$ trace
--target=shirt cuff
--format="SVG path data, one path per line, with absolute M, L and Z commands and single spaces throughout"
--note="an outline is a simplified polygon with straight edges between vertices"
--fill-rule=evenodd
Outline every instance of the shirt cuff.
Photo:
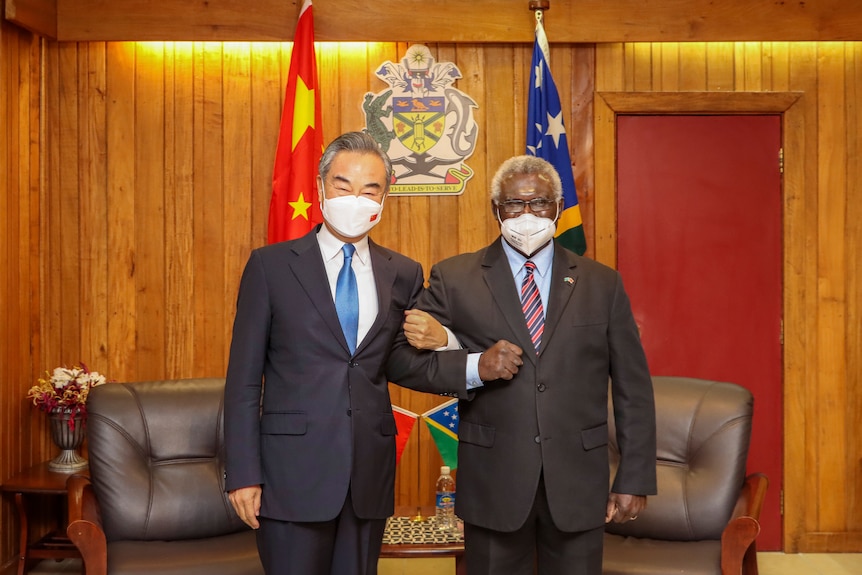
M 467 390 L 483 387 L 484 384 L 479 376 L 479 370 L 478 366 L 479 360 L 482 354 L 480 353 L 471 353 L 467 355 L 466 374 L 466 384 Z
M 435 349 L 435 351 L 448 351 L 457 350 L 461 349 L 461 345 L 457 338 L 451 330 L 447 327 L 443 326 L 443 327 L 447 334 L 447 342 L 446 346 Z

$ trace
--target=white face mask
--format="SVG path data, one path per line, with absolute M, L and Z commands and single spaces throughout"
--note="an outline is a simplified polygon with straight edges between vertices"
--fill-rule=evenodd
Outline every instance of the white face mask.
M 380 221 L 383 204 L 362 196 L 347 195 L 333 198 L 324 198 L 322 205 L 322 214 L 327 223 L 337 232 L 341 235 L 348 238 L 356 238 L 366 234 Z
M 515 218 L 511 218 L 501 221 L 498 212 L 497 217 L 501 224 L 501 232 L 506 241 L 513 247 L 525 255 L 529 257 L 553 238 L 556 228 L 554 220 L 548 218 L 538 217 L 531 213 L 526 212 Z

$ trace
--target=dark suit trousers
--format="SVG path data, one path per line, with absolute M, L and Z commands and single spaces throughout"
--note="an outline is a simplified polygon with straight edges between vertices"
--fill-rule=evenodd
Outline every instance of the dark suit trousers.
M 578 575 L 601 575 L 604 527 L 587 531 L 570 533 L 557 530 L 551 517 L 542 474 L 532 509 L 524 525 L 514 532 L 500 532 L 465 523 L 465 554 L 468 575 Z
M 334 520 L 323 522 L 289 522 L 260 518 L 260 527 L 257 534 L 258 549 L 266 575 L 375 575 L 385 527 L 385 519 L 375 520 L 359 519 L 354 513 L 350 489 L 341 512 Z

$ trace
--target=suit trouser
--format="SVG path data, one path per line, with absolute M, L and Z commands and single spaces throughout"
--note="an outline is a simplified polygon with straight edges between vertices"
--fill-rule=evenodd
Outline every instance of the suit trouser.
M 323 522 L 291 522 L 275 520 L 261 517 L 257 538 L 258 549 L 265 573 L 269 575 L 376 575 L 386 519 L 373 520 L 359 519 L 354 513 L 351 494 L 349 489 L 344 505 L 338 516 L 332 520 Z
M 514 532 L 501 532 L 465 523 L 465 555 L 468 575 L 570 575 L 601 575 L 604 527 L 580 532 L 564 532 L 557 529 L 551 516 L 542 475 L 532 509 L 524 525 Z

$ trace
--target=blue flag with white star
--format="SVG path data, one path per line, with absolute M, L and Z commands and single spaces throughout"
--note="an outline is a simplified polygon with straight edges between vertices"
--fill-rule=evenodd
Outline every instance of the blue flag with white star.
M 573 174 L 569 149 L 563 119 L 559 95 L 549 68 L 549 46 L 541 21 L 537 22 L 530 80 L 527 126 L 526 133 L 526 153 L 545 159 L 554 166 L 562 180 L 564 207 L 557 226 L 556 237 L 563 246 L 581 255 L 586 251 L 586 242 Z

